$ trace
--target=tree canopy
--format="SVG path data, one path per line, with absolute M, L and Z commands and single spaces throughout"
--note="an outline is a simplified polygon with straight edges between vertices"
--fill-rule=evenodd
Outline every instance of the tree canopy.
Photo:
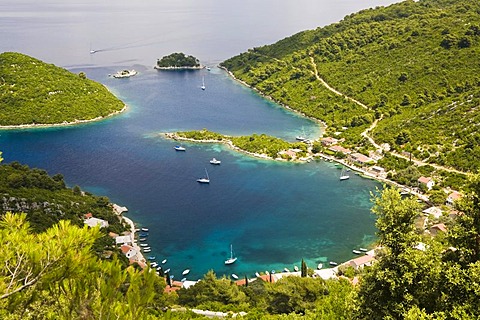
M 124 103 L 117 98 L 104 86 L 86 78 L 85 74 L 76 75 L 62 68 L 41 61 L 23 54 L 11 52 L 0 53 L 0 126 L 27 125 L 48 125 L 74 122 L 80 120 L 90 120 L 107 116 L 120 111 L 124 108 Z
M 157 60 L 156 68 L 164 68 L 199 68 L 200 66 L 199 60 L 193 56 L 190 55 L 188 56 L 183 53 L 173 53 L 163 57 Z

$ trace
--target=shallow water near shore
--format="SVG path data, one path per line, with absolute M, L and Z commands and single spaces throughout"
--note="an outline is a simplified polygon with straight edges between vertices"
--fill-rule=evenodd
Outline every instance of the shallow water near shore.
M 339 181 L 340 170 L 332 163 L 317 161 L 303 164 L 262 160 L 235 152 L 224 145 L 183 143 L 187 152 L 175 152 L 173 148 L 177 143 L 162 137 L 159 132 L 206 129 L 229 135 L 245 135 L 264 133 L 292 141 L 302 133 L 313 139 L 322 133 L 318 123 L 286 110 L 235 81 L 220 69 L 213 67 L 211 71 L 155 71 L 152 66 L 159 52 L 167 54 L 173 51 L 172 42 L 182 48 L 182 38 L 174 39 L 166 45 L 159 43 L 153 47 L 135 46 L 88 55 L 87 35 L 82 34 L 84 42 L 70 45 L 66 35 L 48 38 L 49 51 L 42 47 L 43 37 L 33 38 L 38 32 L 54 35 L 49 29 L 67 25 L 80 32 L 78 16 L 73 15 L 70 23 L 65 17 L 45 13 L 65 10 L 63 2 L 54 3 L 38 17 L 24 16 L 15 11 L 2 10 L 8 19 L 0 20 L 0 36 L 9 31 L 8 42 L 0 44 L 1 50 L 20 51 L 59 65 L 67 66 L 73 72 L 85 72 L 88 77 L 104 84 L 129 106 L 126 112 L 103 121 L 75 126 L 0 131 L 0 149 L 6 162 L 17 161 L 47 170 L 50 174 L 63 173 L 69 186 L 78 185 L 84 190 L 109 197 L 114 202 L 129 208 L 128 216 L 139 225 L 150 228 L 148 242 L 157 261 L 168 259 L 165 268 L 170 268 L 176 279 L 181 279 L 183 269 L 191 269 L 188 279 L 197 279 L 210 269 L 221 275 L 234 273 L 240 276 L 298 266 L 303 257 L 312 269 L 320 262 L 335 261 L 340 262 L 353 257 L 352 249 L 366 246 L 374 240 L 374 218 L 370 211 L 370 193 L 381 184 L 352 174 L 348 181 Z M 206 43 L 190 42 L 187 47 L 203 61 L 219 61 L 255 45 L 272 42 L 282 36 L 256 24 L 255 30 L 242 30 L 237 39 L 225 39 L 214 31 Z M 125 68 L 135 68 L 139 73 L 131 78 L 117 79 L 107 76 Z M 106 42 L 110 33 L 113 40 L 120 41 L 122 36 L 116 33 L 99 29 L 98 38 Z M 223 261 L 229 257 L 230 243 L 238 259 L 235 264 L 226 267 Z M 205 13 L 205 5 L 190 3 L 188 13 Z M 196 179 L 204 175 L 206 167 L 211 180 L 209 185 L 197 184 Z M 304 19 L 298 19 L 296 31 L 281 30 L 285 36 L 305 28 Z M 256 20 L 261 12 L 239 11 L 240 15 Z M 214 157 L 222 161 L 221 166 L 211 166 L 208 161 Z M 273 13 L 270 21 L 262 17 L 264 24 L 275 24 L 277 17 Z M 193 25 L 183 28 L 180 22 L 175 25 L 183 35 Z M 135 8 L 148 17 L 151 7 Z M 35 30 L 29 42 L 25 40 L 26 30 Z M 99 9 L 95 16 L 95 21 L 104 14 L 109 10 Z M 16 24 L 22 36 L 17 38 L 11 26 Z M 207 88 L 204 92 L 200 88 L 203 76 Z M 89 17 L 85 22 L 90 29 L 94 25 Z M 218 14 L 227 14 L 229 8 L 223 7 Z M 48 18 L 48 23 L 41 24 L 43 14 Z M 323 24 L 312 20 L 312 27 Z M 372 1 L 371 5 L 379 5 L 383 1 Z M 246 35 L 257 33 L 253 40 Z M 171 3 L 172 8 L 184 2 Z M 212 27 L 222 21 L 216 20 Z M 93 6 L 93 1 L 84 1 Z M 23 4 L 34 4 L 24 0 Z

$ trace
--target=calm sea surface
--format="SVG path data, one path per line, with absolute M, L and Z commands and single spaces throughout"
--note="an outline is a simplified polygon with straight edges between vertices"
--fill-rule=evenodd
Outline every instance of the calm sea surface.
M 18 51 L 76 72 L 85 71 L 88 77 L 104 84 L 130 106 L 126 113 L 100 122 L 63 128 L 0 131 L 0 147 L 6 162 L 17 161 L 55 173 L 62 173 L 70 185 L 78 185 L 85 190 L 110 197 L 112 201 L 129 208 L 128 216 L 140 225 L 150 228 L 149 243 L 157 260 L 168 259 L 166 265 L 178 279 L 185 268 L 192 269 L 189 278 L 196 279 L 211 268 L 219 274 L 253 275 L 256 271 L 292 269 L 303 257 L 312 268 L 320 262 L 347 260 L 352 257 L 351 250 L 374 241 L 374 219 L 370 212 L 369 194 L 380 184 L 354 175 L 347 181 L 339 182 L 339 171 L 332 163 L 314 162 L 306 164 L 280 163 L 252 158 L 214 144 L 185 144 L 187 152 L 174 152 L 174 141 L 164 140 L 158 133 L 180 130 L 208 129 L 231 135 L 265 133 L 293 141 L 295 136 L 304 133 L 312 138 L 321 135 L 321 129 L 316 123 L 288 111 L 266 100 L 233 80 L 215 66 L 218 62 L 253 47 L 273 42 L 297 32 L 338 21 L 348 14 L 364 8 L 390 4 L 396 1 L 373 0 L 227 1 L 218 0 L 192 1 L 134 1 L 54 0 L 40 4 L 33 0 L 4 0 L 0 4 L 0 51 Z M 176 72 L 159 72 L 152 69 L 158 57 L 178 51 L 193 55 L 212 67 L 212 71 Z M 126 79 L 113 79 L 108 75 L 125 68 L 139 70 L 139 75 Z M 239 261 L 227 268 L 223 262 L 228 256 L 231 243 Z M 206 167 L 211 180 L 210 185 L 200 185 L 195 180 L 203 175 Z M 208 162 L 213 156 L 223 161 L 220 166 L 211 166 Z M 207 89 L 200 91 L 203 76 Z

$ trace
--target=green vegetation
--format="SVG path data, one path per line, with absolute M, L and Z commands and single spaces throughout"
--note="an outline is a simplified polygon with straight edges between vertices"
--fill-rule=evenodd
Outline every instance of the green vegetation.
M 92 253 L 93 245 L 100 235 L 98 229 L 79 228 L 68 221 L 63 221 L 41 233 L 33 233 L 29 227 L 25 214 L 17 214 L 5 213 L 0 222 L 0 262 L 2 266 L 0 270 L 0 319 L 154 319 L 153 315 L 165 304 L 162 293 L 165 283 L 152 272 L 141 272 L 132 268 L 124 269 L 116 259 L 112 261 L 100 260 Z
M 34 232 L 42 232 L 62 220 L 70 220 L 74 225 L 83 226 L 84 214 L 91 213 L 95 217 L 109 221 L 108 231 L 119 233 L 125 230 L 118 218 L 113 212 L 112 207 L 108 198 L 81 192 L 80 187 L 67 188 L 61 174 L 57 174 L 50 177 L 45 170 L 30 168 L 17 162 L 0 165 L 0 201 L 3 205 L 1 215 L 8 211 L 16 213 L 25 212 L 26 218 Z
M 0 203 L 2 207 L 0 217 L 9 212 L 26 214 L 25 218 L 31 231 L 37 233 L 44 232 L 61 221 L 67 220 L 73 225 L 80 227 L 84 225 L 84 214 L 91 213 L 96 218 L 107 220 L 110 226 L 101 229 L 100 235 L 94 245 L 94 250 L 98 256 L 116 256 L 124 265 L 128 263 L 124 256 L 115 246 L 114 241 L 107 233 L 112 232 L 120 234 L 126 229 L 115 214 L 107 197 L 97 196 L 82 192 L 78 186 L 71 189 L 66 187 L 62 174 L 57 174 L 50 177 L 45 170 L 37 169 L 31 169 L 27 166 L 14 161 L 13 163 L 0 165 Z
M 421 237 L 415 232 L 414 219 L 420 214 L 415 199 L 401 199 L 397 189 L 385 189 L 382 195 L 376 198 L 373 211 L 377 216 L 377 222 L 379 241 L 384 247 L 380 260 L 364 275 L 358 296 L 358 318 L 377 319 L 475 319 L 480 316 L 479 293 L 475 288 L 479 285 L 480 255 L 480 227 L 478 223 L 480 214 L 480 176 L 474 176 L 468 186 L 469 194 L 457 207 L 463 214 L 458 216 L 455 221 L 447 223 L 448 233 L 434 238 L 427 236 Z M 424 249 L 420 250 L 415 248 L 420 242 L 424 242 Z
M 265 155 L 272 158 L 276 158 L 282 156 L 286 159 L 290 159 L 290 157 L 286 155 L 280 155 L 279 152 L 291 149 L 298 149 L 297 157 L 306 155 L 307 149 L 306 144 L 300 142 L 294 143 L 290 143 L 278 138 L 263 134 L 259 135 L 255 134 L 248 136 L 244 136 L 232 137 L 223 135 L 203 129 L 204 130 L 199 131 L 177 132 L 176 135 L 180 137 L 195 140 L 220 141 L 218 142 L 230 141 L 236 147 L 244 151 L 261 155 Z
M 86 78 L 84 72 L 77 75 L 66 70 L 19 53 L 5 52 L 0 54 L 0 125 L 5 126 L 42 124 L 46 125 L 59 124 L 81 120 L 90 120 L 100 117 L 105 117 L 124 108 L 124 104 L 112 94 L 102 85 Z
M 227 138 L 224 135 L 206 130 L 207 129 L 204 129 L 199 131 L 197 130 L 193 131 L 179 132 L 175 133 L 180 137 L 181 137 L 194 140 L 198 140 L 217 141 L 222 141 Z
M 187 56 L 183 53 L 173 53 L 163 57 L 157 60 L 156 68 L 163 69 L 163 68 L 167 69 L 172 68 L 200 68 L 200 64 L 198 59 L 192 56 Z
M 221 63 L 238 78 L 279 102 L 328 124 L 327 134 L 340 131 L 347 147 L 365 144 L 359 134 L 376 119 L 381 119 L 373 130 L 372 135 L 377 143 L 388 143 L 395 151 L 411 151 L 414 157 L 425 161 L 452 167 L 468 172 L 476 172 L 480 167 L 480 155 L 478 125 L 480 121 L 480 83 L 478 59 L 480 52 L 480 3 L 475 0 L 422 0 L 418 1 L 405 1 L 386 7 L 365 10 L 345 17 L 341 22 L 313 30 L 301 32 L 271 45 L 251 49 Z M 325 87 L 315 74 L 343 94 L 338 95 Z M 361 102 L 364 106 L 352 102 L 347 96 Z M 367 143 L 364 147 L 372 149 Z

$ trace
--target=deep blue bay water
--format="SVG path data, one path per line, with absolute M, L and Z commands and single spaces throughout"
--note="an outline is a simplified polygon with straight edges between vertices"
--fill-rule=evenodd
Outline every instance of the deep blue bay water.
M 149 20 L 159 5 L 152 1 L 135 5 L 119 2 L 113 9 L 90 1 L 51 2 L 34 11 L 35 2 L 27 0 L 0 6 L 0 37 L 10 40 L 0 44 L 2 51 L 20 51 L 67 68 L 73 72 L 85 71 L 88 77 L 104 84 L 130 107 L 126 113 L 99 122 L 59 128 L 0 131 L 0 147 L 6 162 L 16 161 L 46 169 L 50 174 L 63 173 L 68 185 L 78 185 L 84 190 L 107 196 L 114 202 L 129 207 L 128 216 L 140 225 L 150 228 L 149 243 L 157 260 L 168 259 L 167 265 L 178 280 L 183 269 L 192 269 L 189 278 L 196 279 L 211 268 L 219 274 L 246 274 L 299 265 L 302 258 L 312 267 L 329 260 L 342 261 L 352 257 L 351 250 L 371 243 L 374 239 L 374 218 L 370 212 L 370 193 L 380 184 L 354 175 L 347 181 L 339 182 L 339 171 L 334 164 L 322 161 L 303 164 L 267 161 L 240 154 L 222 145 L 185 143 L 187 152 L 174 152 L 175 142 L 163 138 L 159 133 L 183 130 L 207 129 L 231 135 L 265 133 L 293 141 L 295 136 L 305 131 L 309 137 L 318 137 L 322 132 L 317 123 L 286 110 L 238 83 L 218 68 L 191 72 L 160 72 L 152 69 L 158 53 L 167 54 L 176 50 L 194 54 L 211 65 L 256 45 L 272 42 L 302 29 L 330 23 L 333 14 L 328 5 L 342 3 L 346 8 L 334 7 L 334 13 L 342 16 L 362 8 L 354 1 L 315 3 L 305 0 L 298 2 L 303 6 L 286 11 L 289 1 L 278 1 L 270 16 L 263 11 L 237 11 L 231 15 L 229 5 L 214 1 L 200 4 L 190 1 L 166 2 L 157 14 L 169 19 Z M 135 32 L 146 37 L 144 27 L 148 21 L 153 29 L 168 30 L 173 22 L 178 31 L 178 38 L 166 32 L 164 41 L 119 46 L 90 56 L 86 39 L 94 38 L 93 42 L 127 43 Z M 130 19 L 138 23 L 116 28 L 110 17 L 112 10 L 121 16 L 131 11 Z M 129 79 L 115 79 L 107 76 L 124 68 L 135 68 L 140 74 Z M 231 243 L 239 260 L 228 268 L 223 263 L 229 253 Z M 203 175 L 206 167 L 212 182 L 208 185 L 200 185 L 195 180 Z M 394 1 L 368 1 L 363 7 L 387 4 Z M 207 162 L 213 157 L 223 160 L 221 166 L 212 166 Z M 255 21 L 256 25 L 242 24 L 242 29 L 235 23 L 243 19 Z M 313 10 L 325 10 L 321 15 L 301 14 Z M 198 30 L 196 17 L 207 31 Z M 203 76 L 208 90 L 200 90 Z M 248 1 L 242 4 L 247 8 L 256 4 Z M 284 15 L 285 24 L 278 23 L 278 17 Z M 68 30 L 66 34 L 58 31 L 59 26 Z M 237 32 L 238 38 L 225 37 Z M 205 41 L 198 41 L 198 31 Z M 259 4 L 262 9 L 269 0 Z M 75 37 L 84 41 L 69 41 Z

